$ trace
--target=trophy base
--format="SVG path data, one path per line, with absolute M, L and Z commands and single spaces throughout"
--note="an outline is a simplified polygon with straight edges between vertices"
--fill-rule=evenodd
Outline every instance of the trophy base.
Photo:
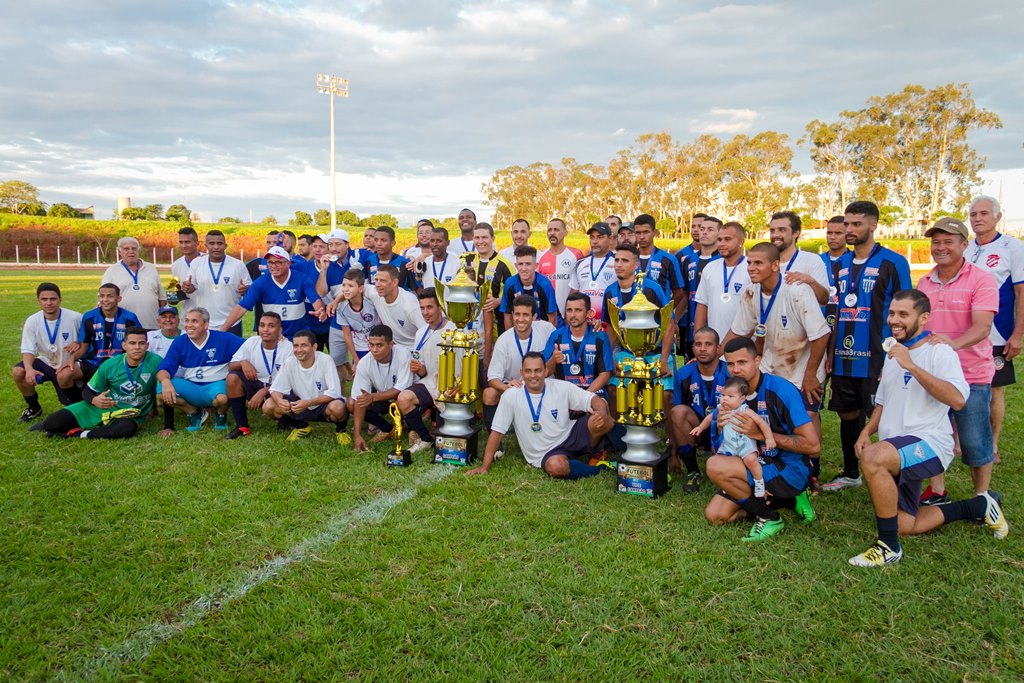
M 467 466 L 477 458 L 480 427 L 471 430 L 469 434 L 460 433 L 456 434 L 447 433 L 443 428 L 435 433 L 434 464 L 447 464 L 459 466 Z
M 404 449 L 399 452 L 388 452 L 386 460 L 386 467 L 407 467 L 412 464 L 412 460 L 410 450 Z
M 646 460 L 642 462 L 631 461 L 621 457 L 618 462 L 617 475 L 617 490 L 621 493 L 654 499 L 663 495 L 669 490 L 668 477 L 668 455 L 661 455 L 657 461 L 653 462 Z

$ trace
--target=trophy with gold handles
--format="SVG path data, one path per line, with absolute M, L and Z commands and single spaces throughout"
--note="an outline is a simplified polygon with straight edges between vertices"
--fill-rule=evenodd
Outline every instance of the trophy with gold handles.
M 479 355 L 478 351 L 479 333 L 476 329 L 484 294 L 471 273 L 471 262 L 476 253 L 466 252 L 458 256 L 462 262 L 454 278 L 446 284 L 438 282 L 435 286 L 439 302 L 447 317 L 457 329 L 443 331 L 438 373 L 438 404 L 442 423 L 435 432 L 435 463 L 467 465 L 477 457 L 480 427 L 475 424 L 475 412 L 472 407 L 480 397 Z
M 389 407 L 389 411 L 394 423 L 394 435 L 396 442 L 395 447 L 393 451 L 388 452 L 386 463 L 387 467 L 406 467 L 412 464 L 411 454 L 409 450 L 403 448 L 402 439 L 402 415 L 396 403 L 392 403 Z
M 613 301 L 609 301 L 609 317 L 612 329 L 622 347 L 632 355 L 616 362 L 615 373 L 618 383 L 615 395 L 615 407 L 619 423 L 625 425 L 626 433 L 623 439 L 628 446 L 620 458 L 618 468 L 618 488 L 620 492 L 649 497 L 657 497 L 667 490 L 667 455 L 658 451 L 662 441 L 656 430 L 665 420 L 664 391 L 662 383 L 660 361 L 660 346 L 672 320 L 672 301 L 661 308 L 651 302 L 643 292 L 643 275 L 642 270 L 636 277 L 636 292 L 631 301 L 620 308 Z
M 172 276 L 170 279 L 166 288 L 167 298 L 167 303 L 171 305 L 175 305 L 188 298 L 181 289 L 180 281 L 176 277 Z

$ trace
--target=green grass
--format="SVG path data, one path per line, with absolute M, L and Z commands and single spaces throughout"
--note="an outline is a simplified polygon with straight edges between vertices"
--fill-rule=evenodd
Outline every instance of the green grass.
M 485 477 L 448 476 L 421 457 L 408 471 L 384 468 L 383 445 L 371 456 L 339 449 L 323 425 L 306 441 L 290 445 L 260 417 L 250 439 L 226 443 L 211 429 L 162 441 L 151 423 L 139 438 L 121 444 L 48 440 L 14 424 L 23 404 L 9 380 L 1 395 L 0 517 L 4 531 L 0 555 L 0 676 L 6 679 L 295 680 L 549 679 L 554 680 L 698 679 L 703 680 L 1020 680 L 1023 676 L 1024 553 L 1016 530 L 1002 543 L 981 528 L 961 523 L 904 542 L 906 560 L 888 572 L 854 570 L 845 561 L 873 539 L 873 517 L 866 489 L 814 499 L 820 522 L 805 528 L 788 515 L 785 534 L 760 547 L 738 543 L 747 525 L 712 529 L 700 514 L 711 488 L 687 497 L 678 486 L 657 502 L 617 495 L 609 475 L 574 483 L 550 481 L 511 452 Z M 0 330 L 0 355 L 7 366 L 16 361 L 21 320 L 35 309 L 32 288 L 42 278 L 62 284 L 66 305 L 83 311 L 93 304 L 96 273 L 0 271 L 0 293 L 10 322 Z M 1022 491 L 1020 391 L 1014 387 L 994 486 L 1005 494 L 1012 525 Z M 234 601 L 240 583 L 281 557 L 296 560 Z M 141 651 L 155 625 L 175 634 L 152 644 L 146 657 L 116 657 L 125 642 Z M 825 475 L 837 467 L 836 422 L 826 415 Z M 971 491 L 967 472 L 956 464 L 947 479 L 955 497 Z M 366 512 L 380 497 L 402 492 L 409 499 L 384 512 Z M 206 613 L 191 605 L 205 595 L 224 604 Z M 47 410 L 56 406 L 48 386 L 40 394 Z

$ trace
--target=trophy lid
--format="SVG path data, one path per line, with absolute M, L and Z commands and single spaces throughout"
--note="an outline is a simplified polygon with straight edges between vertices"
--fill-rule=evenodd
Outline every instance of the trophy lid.
M 641 311 L 652 311 L 656 312 L 660 310 L 660 307 L 656 305 L 647 298 L 643 289 L 644 271 L 638 271 L 636 278 L 636 282 L 637 292 L 628 303 L 622 306 L 620 310 L 624 312 Z

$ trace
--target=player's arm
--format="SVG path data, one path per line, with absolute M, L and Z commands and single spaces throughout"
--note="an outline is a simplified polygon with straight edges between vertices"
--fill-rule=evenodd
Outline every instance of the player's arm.
M 867 423 L 861 432 L 855 444 L 855 452 L 859 455 L 862 450 L 871 444 L 871 436 L 877 433 L 884 405 L 876 403 L 872 413 Z
M 608 384 L 612 374 L 610 369 L 597 374 L 595 378 L 586 389 L 592 393 L 596 393 L 605 388 Z
M 956 410 L 962 409 L 966 402 L 965 398 L 954 384 L 946 380 L 938 378 L 914 363 L 907 348 L 898 344 L 890 350 L 889 355 L 923 387 L 932 397 Z
M 706 304 L 700 303 L 696 304 L 693 325 L 694 331 L 698 330 L 707 325 L 708 315 L 708 309 Z
M 792 452 L 809 456 L 813 458 L 819 457 L 821 450 L 821 445 L 815 429 L 813 423 L 809 421 L 795 429 L 792 435 L 772 433 L 778 448 Z M 761 417 L 753 418 L 762 423 Z
M 485 446 L 484 458 L 480 466 L 466 472 L 466 475 L 478 475 L 487 473 L 493 464 L 496 453 L 500 446 L 503 435 L 503 433 L 497 431 L 492 428 Z
M 321 269 L 315 283 L 315 289 L 318 295 L 322 297 L 327 295 L 328 291 L 327 280 L 327 273 L 329 266 Z
M 974 309 L 971 316 L 972 324 L 963 334 L 955 338 L 942 334 L 931 334 L 931 343 L 946 343 L 955 351 L 969 347 L 989 337 L 994 317 L 994 311 Z
M 342 331 L 345 344 L 348 350 L 351 364 L 354 369 L 357 366 L 359 358 L 355 348 L 353 334 L 350 326 L 342 325 Z
M 1024 282 L 1013 286 L 1015 301 L 1015 323 L 1013 331 L 1010 337 L 1006 342 L 1004 354 L 1007 360 L 1011 360 L 1020 354 L 1024 340 Z
M 246 308 L 239 304 L 236 304 L 220 329 L 222 331 L 229 331 L 243 316 L 246 312 Z

